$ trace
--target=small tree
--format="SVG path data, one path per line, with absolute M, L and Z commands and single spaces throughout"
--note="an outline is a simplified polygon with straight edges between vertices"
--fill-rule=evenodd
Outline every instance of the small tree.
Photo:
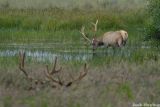
M 148 12 L 151 19 L 151 21 L 148 26 L 147 29 L 147 34 L 148 36 L 147 37 L 151 38 L 160 39 L 160 0 L 148 0 Z

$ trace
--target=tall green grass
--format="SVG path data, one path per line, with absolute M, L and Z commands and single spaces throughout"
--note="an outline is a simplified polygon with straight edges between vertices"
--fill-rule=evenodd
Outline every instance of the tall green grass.
M 56 40 L 73 42 L 75 41 L 79 41 L 81 37 L 79 31 L 83 25 L 86 26 L 86 32 L 89 36 L 90 38 L 94 37 L 91 35 L 93 34 L 92 30 L 93 28 L 90 23 L 96 21 L 94 20 L 99 19 L 98 29 L 97 36 L 102 34 L 107 31 L 111 30 L 115 30 L 124 29 L 128 31 L 131 38 L 139 38 L 139 36 L 138 36 L 133 33 L 137 33 L 138 29 L 144 28 L 143 27 L 143 23 L 145 22 L 144 17 L 144 10 L 139 10 L 139 9 L 128 11 L 123 12 L 102 11 L 104 10 L 99 11 L 97 10 L 93 11 L 73 10 L 54 9 L 40 10 L 30 9 L 32 10 L 26 10 L 20 9 L 22 10 L 12 9 L 6 9 L 4 10 L 0 10 L 0 41 L 3 42 L 32 42 L 32 40 L 36 40 L 34 42 L 51 40 L 56 41 Z

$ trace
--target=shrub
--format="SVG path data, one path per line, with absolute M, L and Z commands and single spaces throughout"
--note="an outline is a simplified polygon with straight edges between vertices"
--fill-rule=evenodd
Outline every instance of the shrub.
M 150 22 L 147 26 L 147 37 L 151 39 L 152 38 L 159 39 L 160 41 L 160 0 L 148 0 L 148 13 L 151 19 Z

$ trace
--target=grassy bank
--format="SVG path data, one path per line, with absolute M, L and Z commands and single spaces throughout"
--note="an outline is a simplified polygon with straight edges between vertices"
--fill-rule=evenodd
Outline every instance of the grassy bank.
M 0 0 L 0 8 L 4 8 L 4 9 L 8 8 L 15 9 L 40 9 L 53 8 L 57 7 L 55 8 L 73 9 L 82 9 L 86 10 L 91 9 L 104 9 L 102 10 L 109 9 L 116 9 L 117 7 L 122 10 L 126 9 L 127 6 L 127 10 L 128 9 L 140 8 L 146 5 L 143 3 L 147 0 L 76 0 L 78 1 L 70 0 L 64 0 L 58 1 L 60 0 L 45 0 L 47 1 L 39 0 L 33 0 L 35 1 L 29 0 L 23 0 L 25 1 L 17 0 Z
M 69 42 L 79 42 L 81 37 L 79 31 L 84 24 L 86 27 L 86 33 L 88 33 L 89 37 L 93 37 L 93 33 L 92 30 L 93 28 L 90 23 L 96 21 L 94 20 L 99 19 L 98 30 L 97 35 L 100 35 L 107 31 L 113 30 L 124 29 L 128 31 L 129 35 L 132 40 L 135 39 L 141 38 L 141 37 L 137 35 L 142 28 L 143 30 L 143 23 L 145 23 L 143 9 L 132 10 L 124 11 L 126 12 L 120 11 L 122 12 L 116 11 L 115 12 L 108 10 L 103 11 L 99 10 L 93 11 L 74 10 L 52 9 L 39 10 L 31 9 L 26 10 L 22 9 L 20 10 L 14 9 L 8 9 L 2 10 L 4 9 L 0 10 L 0 32 L 1 38 L 0 42 L 3 43 L 10 43 L 14 42 L 21 43 L 27 42 L 25 43 L 34 42 L 52 42 L 57 41 L 62 42 L 60 41 Z

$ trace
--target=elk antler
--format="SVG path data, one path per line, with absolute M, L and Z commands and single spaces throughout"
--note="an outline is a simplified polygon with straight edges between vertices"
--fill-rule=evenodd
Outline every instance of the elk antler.
M 30 84 L 31 86 L 27 89 L 31 90 L 34 89 L 38 89 L 37 85 L 38 87 L 38 84 L 44 85 L 46 83 L 45 79 L 44 81 L 39 79 L 36 79 L 30 76 L 25 69 L 24 65 L 25 67 L 25 52 L 19 52 L 19 68 L 21 72 L 22 70 L 22 72 L 25 76 L 27 80 L 32 84 Z
M 61 69 L 56 70 L 57 58 L 56 56 L 55 61 L 52 71 L 51 69 L 51 72 L 49 72 L 49 69 L 47 64 L 45 73 L 46 77 L 52 81 L 53 82 L 60 85 L 61 87 L 63 84 L 62 82 L 59 77 L 58 80 L 57 80 L 53 78 L 53 74 L 60 72 L 62 69 L 62 67 L 59 68 Z
M 60 85 L 61 87 L 63 84 L 60 79 L 57 80 L 53 78 L 53 76 L 49 73 L 48 66 L 46 66 L 47 71 L 46 69 L 45 74 L 45 76 L 53 82 Z
M 29 90 L 36 88 L 35 86 L 39 84 L 44 84 L 46 81 L 41 80 L 37 79 L 32 78 L 34 77 L 29 76 L 29 75 L 25 69 L 24 67 L 25 63 L 25 52 L 21 53 L 23 52 L 19 52 L 19 67 L 20 71 L 22 71 L 28 81 L 30 81 L 32 85 L 29 87 Z
M 91 40 L 85 35 L 84 31 L 85 27 L 83 25 L 80 32 L 79 30 L 79 32 L 83 35 L 81 36 L 86 40 L 91 43 Z
M 30 78 L 24 67 L 25 61 L 25 53 L 23 52 L 24 53 L 20 52 L 19 53 L 19 69 L 23 72 L 27 79 L 32 80 L 31 76 Z
M 66 88 L 67 87 L 71 86 L 74 82 L 82 80 L 87 74 L 88 72 L 87 64 L 85 62 L 84 67 L 84 71 L 80 73 L 80 75 L 76 78 L 66 84 Z M 72 76 L 72 78 L 73 78 L 73 77 Z
M 96 23 L 91 22 L 91 23 L 94 27 L 94 30 L 96 33 L 97 29 L 98 20 L 97 18 Z
M 55 60 L 53 68 L 51 72 L 49 73 L 52 74 L 53 74 L 61 71 L 62 69 L 62 67 L 61 67 L 57 70 L 56 70 L 57 58 L 56 56 L 55 59 Z
M 45 80 L 43 81 L 38 79 L 38 80 L 33 78 L 32 76 L 31 78 L 27 72 L 24 67 L 25 63 L 25 53 L 23 52 L 24 53 L 19 52 L 19 68 L 24 74 L 27 79 L 28 80 L 32 83 L 34 83 L 33 85 L 39 86 L 38 85 L 38 83 L 41 83 L 41 85 L 45 85 L 44 84 L 49 82 L 49 81 L 53 81 L 52 82 L 57 84 L 53 86 L 56 87 L 56 85 L 64 86 L 67 87 L 71 86 L 74 82 L 79 81 L 85 77 L 88 71 L 86 62 L 84 66 L 84 71 L 80 73 L 80 75 L 76 78 L 74 80 L 74 77 L 72 77 L 72 81 L 68 82 L 65 83 L 65 82 L 60 79 L 59 75 L 57 75 L 57 78 L 54 78 L 54 74 L 59 72 L 63 69 L 62 68 L 61 66 L 57 71 L 56 68 L 57 62 L 57 58 L 56 56 L 55 61 L 53 67 L 51 71 L 50 72 L 47 64 L 46 66 L 46 70 L 44 72 L 45 76 L 50 80 L 48 81 Z M 36 88 L 38 87 L 31 87 L 33 86 L 29 87 L 32 89 Z
M 86 62 L 84 66 L 84 71 L 80 73 L 80 75 L 76 78 L 75 79 L 71 76 L 72 77 L 72 81 L 65 83 L 62 81 L 61 80 L 59 76 L 57 77 L 59 78 L 55 79 L 53 74 L 55 73 L 57 72 L 55 72 L 52 74 L 50 73 L 49 72 L 48 66 L 46 66 L 46 70 L 45 73 L 46 77 L 54 83 L 58 84 L 58 85 L 67 87 L 71 86 L 74 82 L 79 81 L 84 78 L 87 74 L 88 70 Z M 53 66 L 53 68 L 54 68 L 54 67 Z

